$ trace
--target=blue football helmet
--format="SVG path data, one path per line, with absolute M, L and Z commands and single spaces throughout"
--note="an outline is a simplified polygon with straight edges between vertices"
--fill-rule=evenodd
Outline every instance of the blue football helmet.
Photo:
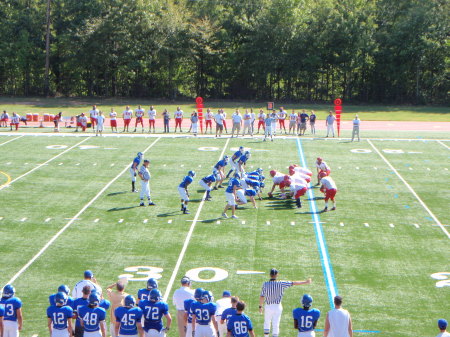
M 301 302 L 304 307 L 309 307 L 307 308 L 311 307 L 313 300 L 312 296 L 311 296 L 308 294 L 304 294 L 302 298 Z
M 156 302 L 160 300 L 161 300 L 162 296 L 161 292 L 157 289 L 155 288 L 150 291 L 149 298 L 151 301 Z
M 194 170 L 193 172 L 192 170 L 188 172 L 188 176 L 193 177 L 195 177 L 196 174 Z
M 206 291 L 202 288 L 197 288 L 194 293 L 194 297 L 196 300 L 200 300 L 202 298 L 203 294 Z
M 12 285 L 8 284 L 9 285 L 5 285 L 4 289 L 3 287 L 2 296 L 4 298 L 9 298 L 13 297 L 15 293 L 15 289 Z
M 260 185 L 261 188 L 264 188 L 265 187 L 265 183 L 263 182 L 261 182 Z
M 241 179 L 241 175 L 240 174 L 236 172 L 234 175 L 234 178 L 240 180 Z
M 158 283 L 156 279 L 154 278 L 149 278 L 147 282 L 147 289 L 149 289 L 149 290 L 158 288 Z
M 217 182 L 215 181 L 217 180 L 215 175 L 213 174 L 211 178 L 212 183 L 213 182 Z
M 138 152 L 137 155 L 138 157 L 142 158 L 143 157 L 143 153 L 142 152 Z
M 257 170 L 255 171 L 259 172 L 257 173 L 261 175 L 263 173 L 263 169 L 261 168 L 257 168 Z
M 250 158 L 250 154 L 251 155 L 249 151 L 247 151 L 243 154 L 247 157 L 245 158 Z
M 64 285 L 60 285 L 58 288 L 58 292 L 62 292 L 66 294 L 67 295 L 69 295 L 70 290 L 68 286 L 63 284 Z
M 127 295 L 124 300 L 124 306 L 130 308 L 134 307 L 136 305 L 136 301 L 135 298 L 131 295 Z
M 67 301 L 68 297 L 66 293 L 61 291 L 59 291 L 55 296 L 55 303 L 58 304 L 65 305 Z
M 89 296 L 89 304 L 93 306 L 98 306 L 100 302 L 100 296 L 96 293 L 98 292 L 91 292 L 91 294 Z
M 212 292 L 207 290 L 205 290 L 202 295 L 202 300 L 206 300 L 208 302 L 213 302 L 214 298 Z
M 227 155 L 226 154 L 223 158 L 223 159 L 227 164 L 229 160 L 229 156 Z
M 241 146 L 240 145 L 239 150 L 242 154 L 244 152 L 244 148 L 245 147 Z

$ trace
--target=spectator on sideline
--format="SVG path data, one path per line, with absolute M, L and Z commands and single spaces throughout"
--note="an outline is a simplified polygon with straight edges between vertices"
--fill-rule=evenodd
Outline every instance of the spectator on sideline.
M 16 131 L 17 131 L 19 126 L 20 116 L 14 112 L 13 113 L 11 117 L 10 128 L 11 132 L 12 131 L 14 125 Z
M 181 127 L 182 122 L 183 118 L 183 112 L 180 107 L 177 107 L 177 109 L 175 113 L 174 112 L 175 124 L 175 132 L 176 134 L 177 126 L 179 126 L 179 131 L 182 132 Z
M 133 110 L 131 110 L 129 106 L 126 106 L 126 108 L 123 112 L 123 114 L 124 128 L 122 132 L 125 132 L 125 129 L 128 133 L 129 131 L 129 127 L 133 114 Z
M 221 323 L 222 321 L 222 315 L 224 311 L 232 306 L 231 299 L 231 292 L 227 290 L 225 290 L 224 292 L 223 290 L 222 298 L 217 300 L 216 302 L 217 306 L 216 315 L 216 319 L 218 326 L 219 336 L 225 336 L 227 332 L 227 327 L 225 323 Z
M 2 291 L 2 296 L 0 300 L 0 306 L 6 310 L 4 310 L 3 325 L 3 337 L 18 337 L 19 333 L 22 329 L 23 325 L 22 304 L 21 300 L 15 296 L 15 289 L 11 284 L 6 284 Z
M 93 131 L 95 131 L 95 127 L 97 120 L 98 113 L 99 111 L 96 106 L 97 105 L 93 105 L 92 110 L 89 111 L 90 115 L 90 119 L 92 126 Z
M 110 117 L 110 124 L 112 132 L 118 133 L 117 132 L 117 114 L 114 109 L 115 108 L 111 108 Z M 114 130 L 115 128 L 115 132 Z
M 250 109 L 251 123 L 251 131 L 252 135 L 254 134 L 255 130 L 255 125 L 256 115 L 253 111 L 253 108 Z
M 0 118 L 0 126 L 8 127 L 7 126 L 7 122 L 8 124 L 9 117 L 8 113 L 4 110 Z
M 300 115 L 300 129 L 299 136 L 304 135 L 306 135 L 305 134 L 307 127 L 307 121 L 309 120 L 309 116 L 304 109 L 303 111 L 302 109 L 302 113 Z
M 181 280 L 181 287 L 174 292 L 173 297 L 173 303 L 176 308 L 177 312 L 177 323 L 178 327 L 179 337 L 186 337 L 186 331 L 185 312 L 184 304 L 185 300 L 191 299 L 194 300 L 194 290 L 190 289 L 191 283 L 190 277 L 184 276 Z M 187 336 L 188 337 L 192 336 Z
M 352 325 L 352 321 L 350 315 L 348 311 L 342 308 L 342 296 L 335 296 L 334 301 L 335 309 L 333 309 L 327 313 L 325 324 L 324 337 L 353 337 Z
M 310 126 L 311 130 L 311 134 L 315 134 L 315 128 L 316 116 L 314 111 L 312 109 L 311 114 L 309 117 Z
M 191 119 L 191 123 L 192 133 L 195 135 L 193 136 L 197 136 L 198 130 L 198 121 L 199 119 L 196 111 L 194 111 L 191 116 L 190 121 Z
M 233 124 L 232 127 L 232 131 L 231 138 L 235 137 L 234 136 L 235 131 L 236 133 L 236 137 L 240 136 L 239 135 L 240 130 L 242 126 L 242 117 L 240 114 L 238 109 L 237 108 L 235 112 L 232 116 L 232 120 Z
M 258 129 L 257 133 L 259 134 L 259 131 L 261 126 L 263 127 L 263 131 L 265 131 L 265 121 L 266 115 L 263 110 L 264 109 L 260 109 L 258 116 Z
M 206 126 L 205 130 L 205 134 L 207 133 L 208 127 L 209 125 L 210 133 L 212 133 L 212 120 L 214 116 L 213 115 L 210 108 L 208 108 L 205 117 L 205 122 Z
M 273 267 L 270 271 L 270 280 L 263 284 L 259 300 L 259 310 L 262 315 L 264 306 L 264 336 L 268 337 L 270 332 L 271 326 L 272 324 L 272 337 L 278 337 L 279 333 L 279 328 L 282 311 L 282 307 L 281 303 L 285 289 L 296 285 L 311 284 L 312 280 L 310 278 L 304 281 L 277 281 L 278 274 L 278 270 Z
M 223 131 L 224 125 L 224 117 L 221 109 L 219 109 L 217 114 L 214 117 L 216 125 L 216 138 L 219 137 L 221 137 Z
M 78 282 L 73 289 L 72 294 L 73 299 L 75 300 L 83 296 L 83 292 L 82 291 L 84 287 L 84 286 L 88 285 L 92 291 L 94 288 L 101 297 L 102 291 L 102 289 L 98 283 L 92 271 L 88 270 L 87 269 L 84 273 L 84 279 Z
M 355 117 L 353 121 L 352 139 L 352 143 L 354 140 L 355 134 L 358 138 L 358 143 L 360 140 L 359 130 L 360 124 L 360 120 L 358 116 L 359 115 L 355 115 Z
M 81 127 L 83 132 L 85 132 L 87 127 L 87 118 L 84 113 L 81 113 L 79 120 L 80 122 L 80 127 Z M 77 129 L 76 131 L 78 131 Z
M 336 119 L 336 118 L 333 114 L 333 113 L 330 109 L 329 114 L 326 119 L 327 134 L 326 137 L 329 137 L 330 131 L 332 134 L 334 139 L 335 136 L 334 131 L 334 122 Z
M 164 109 L 163 114 L 162 112 L 164 124 L 164 133 L 169 133 L 169 127 L 170 117 L 169 113 L 167 109 Z
M 62 112 L 58 112 L 60 113 L 56 114 L 53 120 L 54 124 L 54 132 L 58 132 L 60 131 L 59 128 L 59 124 L 62 118 Z
M 223 127 L 226 133 L 228 133 L 227 128 L 226 121 L 227 115 L 225 111 L 223 110 L 225 109 L 220 109 L 223 117 Z
M 448 325 L 448 322 L 444 319 L 439 319 L 438 322 L 438 327 L 440 331 L 440 333 L 435 337 L 450 337 L 450 334 L 446 329 Z
M 99 111 L 99 113 L 97 117 L 97 123 L 96 132 L 96 136 L 100 135 L 101 137 L 102 135 L 104 124 L 105 118 L 102 111 Z
M 149 131 L 150 133 L 153 126 L 153 133 L 155 133 L 155 125 L 156 115 L 156 111 L 153 106 L 150 106 L 150 109 L 148 110 L 149 124 Z
M 119 337 L 115 335 L 115 325 L 116 321 L 115 314 L 115 309 L 121 306 L 123 301 L 128 294 L 125 291 L 125 284 L 120 281 L 117 282 L 110 285 L 106 288 L 108 298 L 111 303 L 110 318 L 110 329 L 111 337 Z M 116 291 L 113 289 L 116 288 Z

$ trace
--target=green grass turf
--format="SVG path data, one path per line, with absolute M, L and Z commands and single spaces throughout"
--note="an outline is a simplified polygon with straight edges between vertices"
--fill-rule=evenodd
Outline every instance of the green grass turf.
M 103 111 L 108 114 L 111 108 L 115 108 L 120 116 L 126 105 L 130 105 L 133 110 L 140 104 L 146 109 L 151 105 L 155 106 L 160 117 L 164 108 L 173 113 L 178 105 L 187 113 L 197 109 L 194 100 L 176 102 L 164 100 L 134 99 L 107 99 L 47 98 L 13 98 L 1 97 L 0 102 L 0 110 L 14 111 L 22 115 L 29 113 L 50 113 L 55 114 L 62 111 L 64 116 L 74 115 L 89 111 L 94 103 Z M 442 106 L 395 106 L 373 105 L 346 105 L 344 101 L 342 120 L 352 120 L 357 112 L 362 120 L 417 121 L 450 121 L 450 111 L 448 107 Z M 225 108 L 230 115 L 237 108 L 241 109 L 250 108 L 257 109 L 266 107 L 266 102 L 238 101 L 227 101 L 207 100 L 204 104 L 205 108 Z M 283 106 L 289 113 L 291 109 L 298 109 L 315 110 L 319 119 L 324 119 L 328 111 L 333 109 L 333 103 L 328 104 L 277 103 L 276 108 Z
M 365 140 L 357 144 L 334 140 L 303 140 L 301 144 L 310 168 L 319 154 L 332 166 L 332 174 L 338 186 L 338 211 L 320 214 L 337 287 L 353 317 L 354 329 L 382 331 L 374 336 L 410 336 L 412 329 L 417 336 L 433 335 L 436 319 L 448 314 L 448 288 L 437 288 L 431 274 L 449 270 L 448 239 L 410 192 Z M 266 143 L 256 139 L 234 140 L 219 139 L 160 138 L 146 155 L 151 161 L 152 180 L 150 184 L 156 207 L 138 207 L 139 195 L 130 193 L 128 170 L 98 198 L 14 283 L 18 295 L 24 302 L 25 323 L 23 336 L 46 335 L 45 310 L 48 296 L 63 282 L 73 288 L 85 269 L 93 269 L 102 286 L 112 283 L 129 266 L 149 266 L 163 268 L 160 287 L 164 293 L 188 232 L 202 196 L 197 180 L 209 173 L 226 145 L 226 155 L 241 144 L 252 149 L 249 166 L 264 168 L 266 176 L 271 168 L 286 172 L 288 164 L 300 162 L 295 138 Z M 217 298 L 225 288 L 248 302 L 248 313 L 254 322 L 257 335 L 262 335 L 263 317 L 257 313 L 259 291 L 269 269 L 276 266 L 281 272 L 280 278 L 295 280 L 313 277 L 313 285 L 295 287 L 286 291 L 281 329 L 283 336 L 297 336 L 292 327 L 291 310 L 299 305 L 299 298 L 306 292 L 314 296 L 314 305 L 325 314 L 329 307 L 329 301 L 307 197 L 303 198 L 303 208 L 297 211 L 289 201 L 264 199 L 256 210 L 248 206 L 237 212 L 239 220 L 220 219 L 225 201 L 223 190 L 213 192 L 213 201 L 204 204 L 169 298 L 178 286 L 178 281 L 190 268 L 217 267 L 229 272 L 228 278 L 219 282 L 193 284 L 212 290 Z M 3 201 L 0 205 L 1 266 L 0 284 L 4 284 L 62 227 L 109 182 L 128 166 L 135 153 L 148 147 L 156 138 L 121 138 L 90 138 L 81 145 L 99 146 L 92 149 L 75 148 L 0 191 Z M 443 224 L 450 224 L 448 212 L 449 150 L 435 141 L 378 141 L 372 142 L 401 174 Z M 47 149 L 48 145 L 73 145 L 85 139 L 81 137 L 41 137 L 26 136 L 1 146 L 0 169 L 13 179 L 65 150 Z M 189 168 L 198 172 L 191 190 L 190 216 L 181 215 L 176 187 Z M 128 291 L 134 295 L 146 282 L 129 282 Z M 236 275 L 237 270 L 265 271 L 264 275 Z M 354 148 L 371 150 L 371 153 L 352 153 Z M 401 154 L 384 153 L 385 149 L 403 150 Z M 217 151 L 198 151 L 205 147 L 217 147 Z M 0 144 L 13 138 L 0 135 Z M 323 209 L 323 200 L 316 200 L 317 209 Z M 212 276 L 209 271 L 199 274 L 205 278 Z M 324 315 L 317 326 L 324 328 Z M 322 195 L 314 188 L 315 198 Z M 177 336 L 175 328 L 169 335 Z M 4 183 L 5 177 L 0 177 L 0 184 Z

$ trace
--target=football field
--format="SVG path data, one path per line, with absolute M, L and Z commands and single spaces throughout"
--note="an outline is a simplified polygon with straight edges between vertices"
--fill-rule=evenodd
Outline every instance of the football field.
M 171 299 L 181 277 L 187 274 L 194 280 L 193 288 L 202 287 L 212 291 L 217 299 L 225 289 L 247 302 L 247 313 L 252 319 L 258 336 L 262 335 L 263 316 L 258 313 L 258 301 L 262 283 L 269 278 L 269 268 L 278 268 L 281 279 L 294 280 L 314 279 L 312 284 L 290 288 L 285 293 L 280 336 L 298 336 L 292 322 L 292 310 L 300 305 L 300 297 L 307 292 L 314 298 L 313 306 L 323 312 L 316 329 L 324 329 L 325 314 L 331 308 L 333 295 L 343 295 L 344 305 L 351 313 L 356 336 L 368 335 L 378 337 L 435 336 L 437 318 L 449 318 L 450 288 L 450 171 L 450 139 L 367 139 L 354 143 L 340 139 L 278 138 L 273 142 L 263 142 L 261 138 L 232 139 L 184 136 L 110 135 L 103 137 L 70 134 L 50 135 L 36 133 L 25 135 L 0 135 L 0 286 L 12 282 L 24 304 L 24 328 L 21 335 L 27 337 L 48 335 L 45 311 L 48 305 L 48 297 L 62 283 L 72 288 L 86 269 L 91 269 L 104 289 L 125 273 L 129 279 L 127 292 L 135 295 L 149 277 L 157 277 L 161 291 L 171 307 L 172 318 L 177 316 Z M 224 190 L 212 191 L 212 201 L 205 202 L 198 181 L 211 173 L 212 166 L 226 154 L 230 156 L 242 145 L 252 153 L 246 170 L 263 169 L 266 180 L 264 199 L 257 202 L 257 210 L 248 204 L 237 210 L 238 219 L 225 219 L 221 217 L 225 202 Z M 331 174 L 338 187 L 337 210 L 323 213 L 324 201 L 318 188 L 313 188 L 302 198 L 303 208 L 297 209 L 292 201 L 266 197 L 271 185 L 269 171 L 273 169 L 287 173 L 289 164 L 299 164 L 315 171 L 314 162 L 319 155 L 331 166 Z M 150 160 L 152 207 L 139 207 L 139 193 L 132 193 L 128 168 L 139 150 Z M 182 215 L 177 187 L 189 170 L 197 172 L 194 182 L 190 187 L 190 215 Z M 168 336 L 177 336 L 176 323 Z

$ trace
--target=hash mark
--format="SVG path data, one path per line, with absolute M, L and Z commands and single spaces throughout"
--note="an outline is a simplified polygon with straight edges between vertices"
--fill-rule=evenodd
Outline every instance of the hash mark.
M 221 223 L 219 219 L 216 223 L 216 224 L 220 224 Z
M 27 220 L 27 218 L 25 217 L 23 218 L 19 221 L 23 222 Z
M 81 163 L 77 163 L 76 165 L 75 163 L 75 166 L 79 166 L 80 164 Z
M 240 222 L 243 224 L 241 225 L 245 225 L 245 221 Z
M 291 222 L 291 226 L 295 226 L 295 222 Z
M 420 228 L 421 227 L 417 224 L 413 224 L 416 228 Z
M 393 225 L 392 223 L 388 225 L 392 228 L 396 227 L 394 225 L 394 224 Z
M 409 170 L 413 170 L 412 167 L 409 167 Z
M 171 218 L 169 221 L 168 219 L 168 224 L 171 224 L 172 222 Z
M 97 218 L 92 222 L 97 223 L 99 220 L 99 218 Z
M 109 166 L 113 167 L 115 164 L 113 163 Z
M 57 165 L 60 166 L 64 164 L 62 162 Z
M 340 226 L 344 226 L 344 223 L 342 222 L 340 222 Z
M 429 168 L 426 169 L 429 171 L 431 171 L 431 169 Z
M 118 223 L 122 223 L 124 220 L 125 219 L 120 219 L 119 218 Z
M 52 218 L 47 218 L 46 217 L 45 222 L 49 222 L 51 219 Z
M 270 225 L 270 221 L 266 221 L 266 224 L 269 225 Z
M 366 227 L 369 227 L 369 224 L 368 223 L 364 223 L 365 228 Z
M 143 223 L 147 223 L 148 221 L 148 219 L 144 219 L 143 222 Z
M 4 219 L 2 218 L 4 217 L 0 217 L 0 220 Z
M 359 170 L 359 167 L 356 167 L 356 170 Z

